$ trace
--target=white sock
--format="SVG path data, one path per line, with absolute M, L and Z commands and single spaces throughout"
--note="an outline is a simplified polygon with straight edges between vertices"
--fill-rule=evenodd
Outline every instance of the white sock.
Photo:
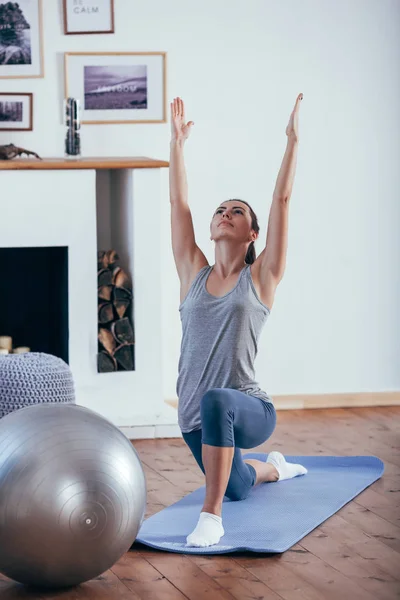
M 221 517 L 207 512 L 201 512 L 197 525 L 193 532 L 187 536 L 187 542 L 186 546 L 195 546 L 204 547 L 216 544 L 220 541 L 220 539 L 224 534 Z
M 299 464 L 291 463 L 287 463 L 284 457 L 280 452 L 276 451 L 269 452 L 269 454 L 266 462 L 273 464 L 277 470 L 279 474 L 279 481 L 292 478 L 297 476 L 306 474 L 308 471 L 305 467 Z

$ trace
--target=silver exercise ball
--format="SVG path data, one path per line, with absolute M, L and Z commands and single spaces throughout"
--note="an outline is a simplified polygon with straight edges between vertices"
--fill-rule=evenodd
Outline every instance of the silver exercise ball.
M 0 420 L 0 572 L 21 583 L 44 587 L 60 587 L 76 585 L 100 575 L 112 566 L 132 545 L 143 521 L 146 504 L 146 480 L 140 460 L 131 443 L 118 428 L 98 414 L 81 406 L 72 404 L 40 404 L 15 411 Z

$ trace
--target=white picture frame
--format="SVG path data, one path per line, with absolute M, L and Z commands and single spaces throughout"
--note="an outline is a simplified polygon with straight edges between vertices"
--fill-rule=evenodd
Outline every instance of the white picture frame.
M 70 52 L 64 54 L 65 68 L 65 98 L 72 97 L 81 102 L 81 124 L 162 123 L 167 122 L 166 72 L 166 52 Z
M 42 20 L 42 0 L 20 0 L 16 3 L 11 3 L 6 0 L 0 0 L 0 79 L 37 78 L 44 76 L 43 59 Z M 18 11 L 11 9 L 10 4 L 18 4 Z
M 114 0 L 63 0 L 64 30 L 65 35 L 99 34 L 114 33 Z

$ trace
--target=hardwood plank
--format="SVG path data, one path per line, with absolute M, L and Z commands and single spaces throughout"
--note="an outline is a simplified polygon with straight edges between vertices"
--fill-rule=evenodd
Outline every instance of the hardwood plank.
M 131 590 L 138 594 L 144 600 L 182 600 L 188 598 L 180 592 L 174 584 L 164 577 L 162 573 L 151 565 L 152 564 L 137 552 L 129 552 L 122 557 L 112 568 L 113 573 Z
M 400 525 L 399 521 L 396 522 L 395 515 L 393 515 L 393 508 L 387 509 L 379 508 L 371 511 L 357 501 L 356 497 L 352 503 L 348 504 L 339 510 L 343 510 L 344 519 L 349 522 L 351 517 L 354 523 L 356 522 L 354 516 L 360 513 L 363 515 L 362 522 L 359 522 L 359 526 L 368 528 L 368 522 L 371 522 L 372 518 L 370 515 L 373 514 L 385 521 L 386 521 L 394 535 L 398 532 Z
M 400 554 L 379 541 L 375 538 L 368 535 L 358 527 L 347 522 L 345 518 L 341 517 L 341 510 L 331 517 L 318 528 L 319 533 L 329 534 L 329 541 L 335 540 L 352 547 L 353 557 L 360 565 L 365 566 L 372 560 L 379 570 L 400 581 L 400 571 L 398 567 L 400 563 Z M 363 559 L 368 558 L 367 562 Z
M 348 524 L 358 527 L 360 530 L 383 543 L 394 550 L 400 553 L 400 528 L 391 523 L 387 520 L 383 518 L 355 502 L 351 502 L 340 509 L 339 514 L 342 519 Z
M 361 588 L 373 593 L 377 599 L 387 600 L 391 600 L 395 591 L 400 589 L 399 581 L 384 570 L 379 567 L 381 557 L 377 556 L 377 561 L 371 561 L 365 558 L 357 552 L 357 545 L 345 542 L 339 538 L 337 540 L 328 527 L 321 526 L 301 541 L 301 546 L 356 583 Z
M 321 600 L 326 597 L 321 597 L 320 591 L 313 584 L 308 582 L 300 575 L 294 571 L 286 564 L 282 560 L 282 555 L 273 555 L 268 557 L 252 558 L 236 558 L 235 560 L 245 568 L 250 573 L 264 583 L 284 600 Z M 291 549 L 287 552 L 298 552 L 298 550 Z M 301 550 L 301 552 L 308 554 L 307 550 Z
M 108 570 L 97 578 L 65 592 L 65 597 L 56 592 L 53 597 L 52 595 L 51 600 L 57 600 L 60 598 L 63 600 L 118 600 L 145 600 L 129 588 L 114 574 L 112 570 Z M 50 600 L 50 598 L 45 599 Z
M 321 596 L 325 600 L 336 600 L 341 597 L 356 600 L 370 600 L 375 599 L 375 595 L 360 587 L 357 582 L 343 574 L 310 552 L 306 554 L 292 553 L 285 553 L 282 557 L 282 561 L 290 567 L 293 571 L 315 587 L 320 592 Z
M 30 588 L 14 583 L 9 584 L 9 588 L 3 589 L 0 585 L 0 596 L 1 600 L 18 600 L 23 599 L 48 600 L 145 600 L 126 587 L 110 569 L 98 577 L 80 585 L 71 588 L 58 590 L 46 590 Z M 6 583 L 2 581 L 1 584 Z
M 386 473 L 383 476 L 371 485 L 368 489 L 372 489 L 378 493 L 387 497 L 391 497 L 389 501 L 393 504 L 391 505 L 400 506 L 400 486 L 397 484 L 396 479 L 389 477 Z
M 184 495 L 205 484 L 205 477 L 192 456 L 187 463 L 182 460 L 172 455 L 167 455 L 162 457 L 152 457 L 154 458 L 145 457 L 143 461 L 147 468 L 151 470 L 153 473 L 157 473 L 161 476 L 174 487 L 178 486 Z M 157 481 L 154 477 L 152 481 Z
M 190 555 L 190 560 L 209 576 L 213 578 L 216 582 L 238 600 L 281 600 L 281 597 L 268 587 L 265 583 L 261 581 L 236 562 L 232 557 L 214 556 Z
M 185 492 L 178 486 L 174 485 L 161 474 L 150 468 L 144 465 L 144 469 L 146 478 L 147 490 L 147 498 L 149 502 L 154 502 L 168 506 L 176 502 L 185 496 Z
M 185 555 L 176 553 L 172 561 L 170 556 L 164 554 L 154 555 L 146 559 L 184 594 L 191 600 L 205 600 L 210 597 L 214 600 L 231 600 L 235 597 L 224 589 L 211 577 L 205 573 Z
M 359 503 L 372 511 L 375 508 L 394 508 L 392 509 L 400 508 L 400 499 L 399 495 L 392 495 L 388 492 L 384 494 L 380 494 L 371 487 L 368 487 L 359 494 L 357 498 Z

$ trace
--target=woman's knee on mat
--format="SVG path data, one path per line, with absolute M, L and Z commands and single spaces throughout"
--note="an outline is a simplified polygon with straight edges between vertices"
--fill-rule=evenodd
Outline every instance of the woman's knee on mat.
M 233 501 L 239 501 L 243 500 L 247 498 L 253 486 L 249 486 L 243 485 L 244 486 L 230 485 L 228 484 L 225 494 L 226 497 Z

